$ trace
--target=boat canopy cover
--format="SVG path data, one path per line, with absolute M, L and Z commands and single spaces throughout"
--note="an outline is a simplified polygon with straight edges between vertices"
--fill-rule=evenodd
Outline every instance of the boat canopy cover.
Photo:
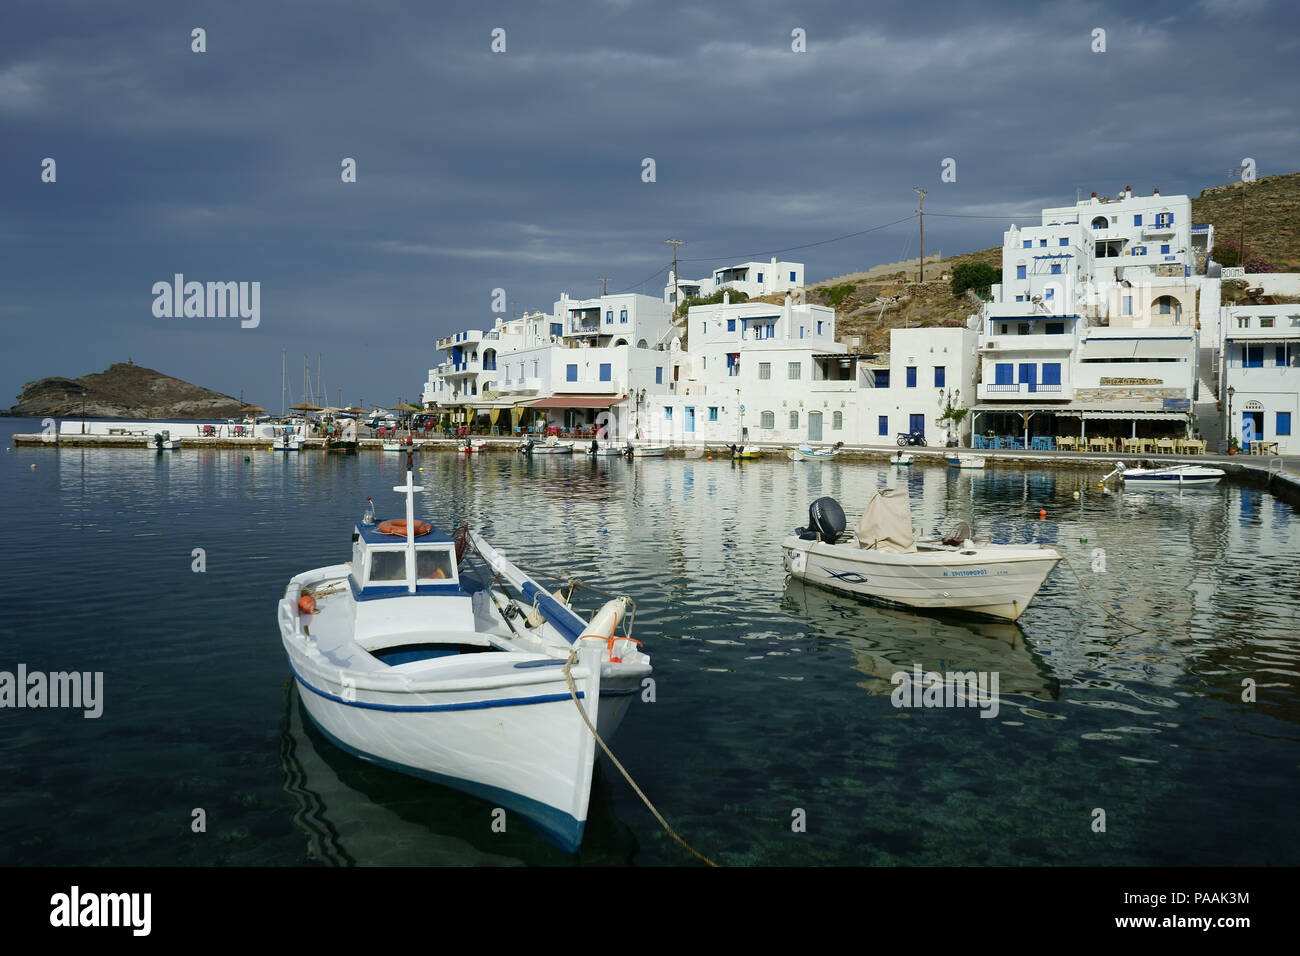
M 882 489 L 875 494 L 869 502 L 858 525 L 856 537 L 860 547 L 892 553 L 916 553 L 909 502 L 906 493 L 893 489 Z

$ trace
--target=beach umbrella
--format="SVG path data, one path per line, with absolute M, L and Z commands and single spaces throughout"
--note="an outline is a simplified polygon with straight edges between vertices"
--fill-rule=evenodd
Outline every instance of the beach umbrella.
M 306 402 L 291 406 L 291 410 L 317 412 L 322 411 L 321 407 L 315 405 L 311 403 Z
M 241 408 L 241 414 L 264 414 L 267 410 L 261 406 L 255 405 L 248 405 Z

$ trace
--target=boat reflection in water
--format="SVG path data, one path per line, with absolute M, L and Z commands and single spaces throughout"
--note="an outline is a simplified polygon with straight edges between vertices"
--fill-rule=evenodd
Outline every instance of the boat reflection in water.
M 280 729 L 280 749 L 283 789 L 295 803 L 291 821 L 305 835 L 307 862 L 323 866 L 411 866 L 630 865 L 637 845 L 630 829 L 614 818 L 610 786 L 598 768 L 593 778 L 586 837 L 577 857 L 555 849 L 518 816 L 506 815 L 506 832 L 494 832 L 490 810 L 483 802 L 449 788 L 431 787 L 422 781 L 360 760 L 331 745 L 310 721 L 304 721 L 297 687 L 286 687 L 286 706 Z
M 790 578 L 783 594 L 782 609 L 804 620 L 821 635 L 843 640 L 856 660 L 855 668 L 868 676 L 858 685 L 874 695 L 888 695 L 894 690 L 893 675 L 901 671 L 911 673 L 918 665 L 923 672 L 976 672 L 999 674 L 998 697 L 1050 702 L 1060 699 L 1060 682 L 1033 647 L 1019 624 L 949 614 L 945 615 L 891 609 L 835 594 Z

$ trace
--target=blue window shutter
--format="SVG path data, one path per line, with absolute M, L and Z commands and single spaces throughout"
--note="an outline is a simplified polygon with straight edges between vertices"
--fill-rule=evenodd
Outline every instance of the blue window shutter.
M 662 384 L 662 379 L 663 367 L 656 367 L 655 378 L 655 384 Z
M 917 372 L 916 367 L 906 367 L 906 387 L 912 388 L 916 387 L 917 381 Z
M 1161 254 L 1169 254 L 1170 250 L 1170 246 L 1167 244 L 1162 244 L 1161 249 Z
M 727 319 L 727 332 L 735 332 L 735 319 Z
M 1023 279 L 1027 277 L 1027 267 L 1023 265 L 1020 265 L 1015 268 L 1017 269 L 1016 274 L 1016 279 Z
M 566 367 L 566 381 L 573 382 L 577 381 L 577 364 L 568 364 Z
M 665 420 L 672 421 L 672 406 L 665 406 L 664 410 L 665 414 Z
M 1276 412 L 1276 420 L 1275 435 L 1280 436 L 1291 436 L 1291 412 Z
M 1052 264 L 1050 272 L 1053 274 L 1061 274 L 1061 264 Z
M 1044 363 L 1042 366 L 1042 384 L 1049 385 L 1061 385 L 1061 367 L 1059 363 Z
M 611 363 L 602 363 L 599 367 L 599 375 L 600 381 L 611 381 Z
M 1009 363 L 998 363 L 995 367 L 995 384 L 1000 385 L 1007 385 L 1014 384 L 1014 366 Z
M 1067 238 L 1061 238 L 1059 241 L 1059 245 L 1063 247 L 1067 247 L 1069 243 Z
M 1133 218 L 1134 218 L 1134 226 L 1142 226 L 1142 214 L 1135 214 Z
M 757 282 L 762 284 L 763 280 L 763 273 L 758 271 L 757 276 Z
M 882 436 L 888 435 L 888 415 L 880 415 L 878 418 L 878 434 Z
M 1286 366 L 1286 345 L 1277 345 L 1275 353 L 1275 364 L 1278 366 Z
M 1024 240 L 1022 244 L 1022 248 L 1032 248 L 1032 240 Z
M 790 275 L 790 282 L 797 282 L 796 276 L 796 272 L 791 270 Z
M 1050 299 L 1054 298 L 1054 290 L 1050 288 L 1045 290 L 1044 297 L 1046 299 Z
M 936 366 L 934 369 L 934 387 L 941 388 L 945 386 L 946 374 L 946 370 L 944 366 Z

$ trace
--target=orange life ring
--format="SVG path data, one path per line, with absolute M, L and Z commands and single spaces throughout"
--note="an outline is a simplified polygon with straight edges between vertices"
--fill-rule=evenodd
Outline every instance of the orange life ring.
M 392 519 L 380 523 L 377 530 L 381 533 L 405 537 L 407 533 L 407 524 L 405 519 Z M 432 530 L 432 524 L 416 519 L 414 533 L 417 537 L 428 533 Z

